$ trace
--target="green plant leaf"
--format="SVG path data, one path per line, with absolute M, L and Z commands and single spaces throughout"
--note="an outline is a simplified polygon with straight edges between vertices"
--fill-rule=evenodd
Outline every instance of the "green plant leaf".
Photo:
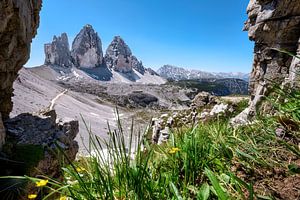
M 290 164 L 292 165 L 288 165 L 288 167 L 291 172 L 299 174 L 300 172 L 300 167 L 299 166 L 295 164 Z
M 207 168 L 205 168 L 205 174 L 208 178 L 212 184 L 212 185 L 215 190 L 217 195 L 220 200 L 226 200 L 230 199 L 228 195 L 224 191 L 217 178 L 212 171 Z
M 172 181 L 171 183 L 170 181 L 170 186 L 173 192 L 178 200 L 183 200 L 183 199 L 180 194 L 177 188 Z
M 207 200 L 209 198 L 210 192 L 210 188 L 208 184 L 209 183 L 206 183 L 202 184 L 202 185 L 197 195 L 197 199 L 200 200 Z

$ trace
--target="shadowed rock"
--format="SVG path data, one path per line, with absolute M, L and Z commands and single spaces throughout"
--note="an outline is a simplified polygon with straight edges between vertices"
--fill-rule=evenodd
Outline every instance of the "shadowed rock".
M 24 113 L 5 121 L 5 125 L 7 130 L 7 146 L 5 150 L 6 155 L 10 158 L 21 163 L 17 166 L 14 166 L 10 173 L 14 174 L 22 173 L 33 176 L 38 175 L 42 173 L 52 177 L 60 177 L 60 164 L 58 159 L 58 155 L 63 153 L 70 160 L 74 160 L 78 149 L 78 145 L 76 141 L 74 141 L 79 129 L 77 121 L 70 119 L 59 119 L 57 124 L 56 121 L 56 112 L 53 110 L 36 115 Z M 22 156 L 24 152 L 18 152 L 18 148 L 24 151 L 29 151 L 30 155 Z M 1 163 L 1 167 L 9 169 L 10 163 Z M 30 151 L 37 148 L 40 152 Z
M 65 67 L 70 67 L 72 66 L 70 53 L 69 46 L 68 38 L 66 33 L 62 33 L 62 35 L 58 37 L 56 36 L 53 37 L 53 39 L 52 43 L 49 43 L 44 45 L 45 57 L 45 65 L 55 65 Z

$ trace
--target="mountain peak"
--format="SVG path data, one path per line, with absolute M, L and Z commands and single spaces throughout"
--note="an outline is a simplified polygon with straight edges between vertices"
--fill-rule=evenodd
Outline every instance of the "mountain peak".
M 56 65 L 66 67 L 71 67 L 72 65 L 71 61 L 70 52 L 69 46 L 68 37 L 66 33 L 62 33 L 61 36 L 54 36 L 52 42 L 44 45 L 45 59 L 45 64 L 52 65 Z
M 74 64 L 76 67 L 89 68 L 93 68 L 102 65 L 103 61 L 103 55 L 101 39 L 100 38 L 91 25 L 87 24 L 81 30 L 77 35 L 74 40 L 72 44 L 72 48 L 71 55 L 73 59 Z
M 133 69 L 137 70 L 139 73 L 144 74 L 145 70 L 145 69 L 140 61 L 134 56 L 133 56 L 130 48 L 120 36 L 115 36 L 106 51 L 105 60 L 108 67 L 113 69 L 118 72 L 127 73 L 133 72 Z

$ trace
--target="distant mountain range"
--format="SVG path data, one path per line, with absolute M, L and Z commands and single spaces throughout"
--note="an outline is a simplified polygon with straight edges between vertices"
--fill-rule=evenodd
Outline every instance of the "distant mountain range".
M 234 72 L 225 73 L 227 72 L 215 72 L 217 73 L 211 72 L 207 72 L 199 70 L 187 69 L 180 67 L 169 65 L 165 65 L 163 66 L 157 70 L 157 72 L 160 76 L 164 78 L 178 81 L 179 80 L 191 80 L 212 79 L 218 79 L 231 78 L 244 80 L 248 82 L 249 80 L 249 73 Z

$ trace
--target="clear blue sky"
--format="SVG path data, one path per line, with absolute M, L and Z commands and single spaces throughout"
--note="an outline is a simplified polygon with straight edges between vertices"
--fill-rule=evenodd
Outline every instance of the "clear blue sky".
M 43 7 L 41 13 L 41 20 L 37 35 L 32 44 L 31 58 L 27 64 L 28 67 L 41 65 L 44 61 L 44 55 L 43 44 L 52 41 L 53 35 L 59 35 L 63 32 L 68 33 L 70 45 L 75 36 L 85 24 L 91 24 L 98 33 L 101 38 L 104 52 L 114 36 L 119 35 L 124 39 L 138 59 L 142 60 L 145 66 L 156 69 L 162 65 L 167 64 L 209 71 L 238 72 L 251 72 L 253 45 L 248 39 L 247 32 L 242 31 L 244 22 L 247 18 L 246 11 L 248 0 L 138 0 L 44 0 Z

